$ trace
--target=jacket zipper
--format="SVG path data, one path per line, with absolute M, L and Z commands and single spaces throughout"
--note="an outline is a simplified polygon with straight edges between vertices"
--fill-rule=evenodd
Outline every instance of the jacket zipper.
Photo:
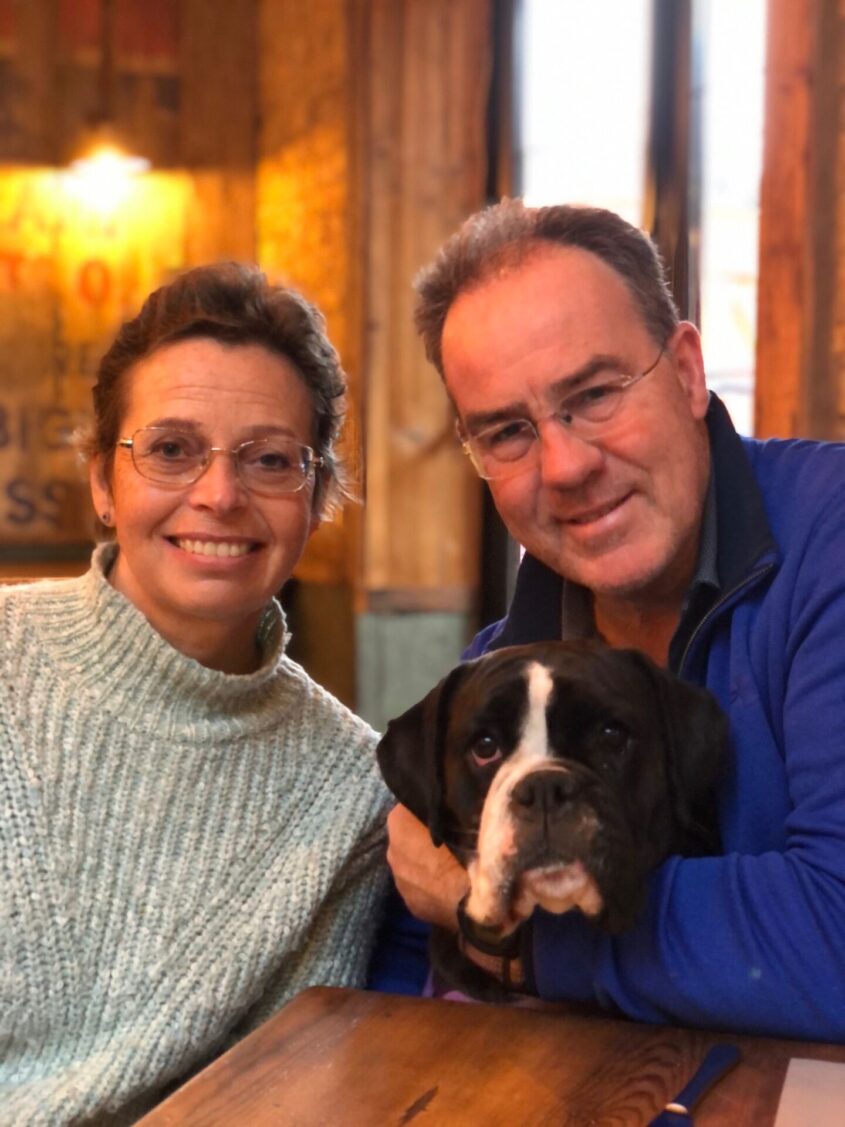
M 686 661 L 692 647 L 701 632 L 737 593 L 754 584 L 765 575 L 776 567 L 774 562 L 769 562 L 748 576 L 720 598 L 706 613 L 697 625 L 688 640 L 678 665 L 678 675 L 682 676 Z

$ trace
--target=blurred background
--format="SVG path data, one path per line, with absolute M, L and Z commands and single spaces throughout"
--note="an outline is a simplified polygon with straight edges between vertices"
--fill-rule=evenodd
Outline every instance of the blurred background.
M 449 404 L 412 331 L 412 277 L 468 213 L 503 195 L 522 194 L 531 202 L 586 202 L 612 207 L 653 234 L 667 262 L 679 308 L 703 329 L 708 378 L 745 434 L 845 437 L 843 237 L 845 9 L 833 0 L 238 0 L 0 0 L 0 579 L 81 573 L 86 567 L 93 532 L 87 489 L 70 439 L 87 414 L 96 362 L 121 321 L 135 314 L 146 293 L 187 266 L 227 258 L 258 262 L 272 279 L 293 283 L 322 308 L 351 380 L 352 410 L 346 442 L 364 502 L 319 531 L 283 598 L 291 620 L 294 657 L 377 727 L 419 697 L 454 663 L 473 630 L 505 612 L 517 556 L 455 441 Z

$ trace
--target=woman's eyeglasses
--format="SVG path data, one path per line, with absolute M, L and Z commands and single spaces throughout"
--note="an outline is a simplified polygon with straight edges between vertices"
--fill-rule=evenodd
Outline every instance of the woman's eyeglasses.
M 121 438 L 116 445 L 130 450 L 134 467 L 141 476 L 160 485 L 187 486 L 198 481 L 216 454 L 225 454 L 233 459 L 239 479 L 245 488 L 253 492 L 274 495 L 294 493 L 302 489 L 324 460 L 310 447 L 285 436 L 270 436 L 244 442 L 231 449 L 211 446 L 198 435 L 169 428 L 147 427 L 138 430 L 129 438 Z

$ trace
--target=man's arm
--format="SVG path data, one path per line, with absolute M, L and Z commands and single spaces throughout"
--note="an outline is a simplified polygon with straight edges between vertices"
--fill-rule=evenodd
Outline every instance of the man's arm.
M 762 603 L 750 599 L 714 636 L 709 651 L 707 681 L 728 713 L 734 748 L 730 768 L 719 798 L 725 856 L 694 859 L 670 858 L 650 877 L 647 901 L 634 927 L 617 937 L 604 936 L 574 911 L 559 917 L 536 912 L 533 923 L 534 980 L 541 998 L 593 998 L 634 1018 L 845 1042 L 845 640 L 845 490 L 829 492 L 823 511 L 798 551 L 788 551 Z
M 397 889 L 413 915 L 428 922 L 450 930 L 457 930 L 457 906 L 469 888 L 468 874 L 445 846 L 434 847 L 427 828 L 401 804 L 393 809 L 388 817 L 388 843 L 387 860 L 392 870 Z
M 745 619 L 738 648 L 728 634 L 712 647 L 711 665 L 723 682 L 715 687 L 730 717 L 735 757 L 721 802 L 725 856 L 690 859 L 671 857 L 650 876 L 646 904 L 633 927 L 620 936 L 605 935 L 575 910 L 557 917 L 538 910 L 532 920 L 533 982 L 541 998 L 592 1001 L 639 1019 L 845 1042 L 845 754 L 845 496 L 828 509 L 801 561 L 787 560 L 776 582 L 784 584 L 783 613 L 761 613 L 757 605 L 740 608 Z M 450 855 L 434 850 L 422 825 L 408 830 L 410 814 L 397 814 L 391 829 L 391 860 L 401 889 L 418 913 L 441 922 L 453 921 L 461 887 L 455 874 L 448 878 Z
M 469 890 L 468 872 L 460 865 L 446 847 L 434 847 L 427 828 L 401 804 L 393 810 L 388 820 L 389 847 L 388 856 L 396 887 L 414 917 L 451 931 L 463 930 L 459 940 L 464 955 L 488 974 L 498 979 L 510 990 L 523 993 L 532 993 L 531 983 L 527 981 L 521 941 L 516 954 L 507 943 L 507 948 L 493 952 L 487 942 L 480 943 L 458 926 L 458 906 Z

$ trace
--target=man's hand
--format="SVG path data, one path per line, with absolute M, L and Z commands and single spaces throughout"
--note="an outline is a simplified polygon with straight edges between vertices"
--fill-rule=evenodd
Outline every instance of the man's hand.
M 427 828 L 404 806 L 398 804 L 387 818 L 388 840 L 387 860 L 392 870 L 397 888 L 411 913 L 421 919 L 444 928 L 457 930 L 457 905 L 469 888 L 468 874 L 446 847 L 434 847 Z

